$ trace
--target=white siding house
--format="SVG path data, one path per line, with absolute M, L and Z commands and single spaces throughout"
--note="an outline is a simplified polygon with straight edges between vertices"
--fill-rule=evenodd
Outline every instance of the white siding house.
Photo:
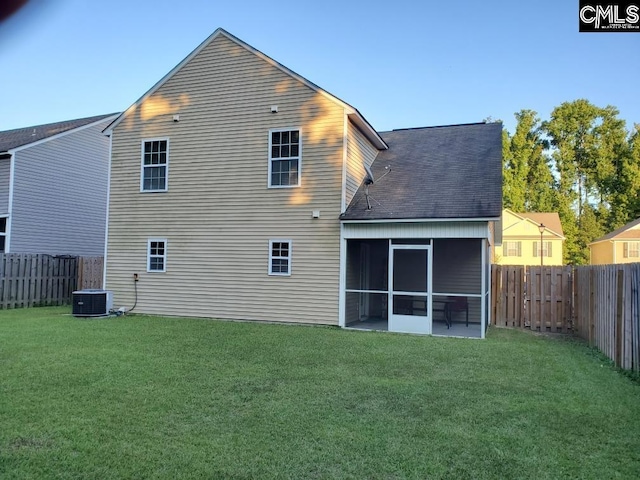
M 104 251 L 107 198 L 109 143 L 101 132 L 117 115 L 112 114 L 0 132 L 0 218 L 4 219 L 1 224 L 4 228 L 2 251 L 9 253 L 43 253 L 55 255 L 102 255 Z

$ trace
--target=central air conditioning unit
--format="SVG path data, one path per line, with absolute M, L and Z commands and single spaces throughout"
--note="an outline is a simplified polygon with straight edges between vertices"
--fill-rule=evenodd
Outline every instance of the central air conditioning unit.
M 108 315 L 113 306 L 113 292 L 111 291 L 96 289 L 86 289 L 72 292 L 72 315 L 79 317 L 102 316 Z

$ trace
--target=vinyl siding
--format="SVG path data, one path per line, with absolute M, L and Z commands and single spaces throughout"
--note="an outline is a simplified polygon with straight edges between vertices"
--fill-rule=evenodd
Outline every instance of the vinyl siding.
M 115 306 L 131 306 L 134 301 L 133 272 L 139 275 L 136 312 L 253 320 L 338 324 L 339 252 L 339 218 L 341 204 L 344 120 L 344 108 L 296 80 L 225 37 L 217 37 L 114 129 L 113 136 L 106 286 L 114 292 Z M 269 129 L 290 127 L 302 130 L 301 188 L 267 188 Z M 141 142 L 144 138 L 170 138 L 167 193 L 140 193 Z M 268 276 L 269 239 L 292 239 L 291 276 Z M 146 273 L 146 239 L 153 237 L 167 238 L 166 273 Z M 320 218 L 312 219 L 312 210 L 320 210 Z M 269 106 L 277 104 L 279 112 L 273 115 Z M 180 122 L 172 122 L 173 114 L 180 114 Z
M 345 238 L 394 238 L 398 239 L 405 238 L 488 238 L 489 233 L 488 226 L 488 222 L 427 222 L 417 223 L 345 223 L 343 226 L 343 234 Z
M 613 257 L 614 243 L 610 241 L 603 241 L 590 246 L 590 265 L 613 264 Z
M 14 182 L 10 248 L 12 253 L 32 253 L 90 255 L 102 255 L 104 251 L 109 140 L 101 132 L 109 122 L 105 121 L 67 134 L 16 152 L 14 156 Z
M 11 160 L 9 159 L 0 159 L 0 215 L 8 213 L 9 203 L 10 170 Z
M 352 199 L 363 180 L 365 175 L 365 171 L 363 165 L 365 162 L 369 167 L 376 158 L 378 151 L 366 138 L 358 128 L 350 122 L 348 122 L 347 135 L 347 152 L 346 175 L 346 182 L 345 205 L 349 205 Z

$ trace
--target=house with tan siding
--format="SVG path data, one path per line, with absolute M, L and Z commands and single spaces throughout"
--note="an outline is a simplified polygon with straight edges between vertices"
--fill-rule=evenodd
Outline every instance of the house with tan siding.
M 108 114 L 10 130 L 0 132 L 0 253 L 20 253 L 97 256 L 104 253 L 109 157 L 109 140 L 101 133 L 118 115 Z
M 603 264 L 619 264 L 640 262 L 640 218 L 639 218 L 588 244 L 590 251 L 590 264 L 594 265 Z
M 517 213 L 505 208 L 502 215 L 502 242 L 494 247 L 494 263 L 502 265 L 511 265 L 558 266 L 563 265 L 563 247 L 565 238 L 558 212 L 531 212 Z
M 377 132 L 358 110 L 220 28 L 104 130 L 111 142 L 111 154 L 105 287 L 114 292 L 114 306 L 136 307 L 136 312 L 243 320 L 304 323 L 405 332 L 483 337 L 488 320 L 490 224 L 499 219 L 501 208 L 501 125 L 486 123 Z

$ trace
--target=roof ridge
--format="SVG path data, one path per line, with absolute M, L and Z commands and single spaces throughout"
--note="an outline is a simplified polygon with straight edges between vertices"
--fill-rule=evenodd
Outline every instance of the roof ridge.
M 413 127 L 401 128 L 390 130 L 394 131 L 419 130 L 426 129 L 447 128 L 448 127 L 469 126 L 478 125 L 486 125 L 494 123 L 502 123 L 500 122 L 471 122 L 469 123 L 449 124 L 418 127 Z

